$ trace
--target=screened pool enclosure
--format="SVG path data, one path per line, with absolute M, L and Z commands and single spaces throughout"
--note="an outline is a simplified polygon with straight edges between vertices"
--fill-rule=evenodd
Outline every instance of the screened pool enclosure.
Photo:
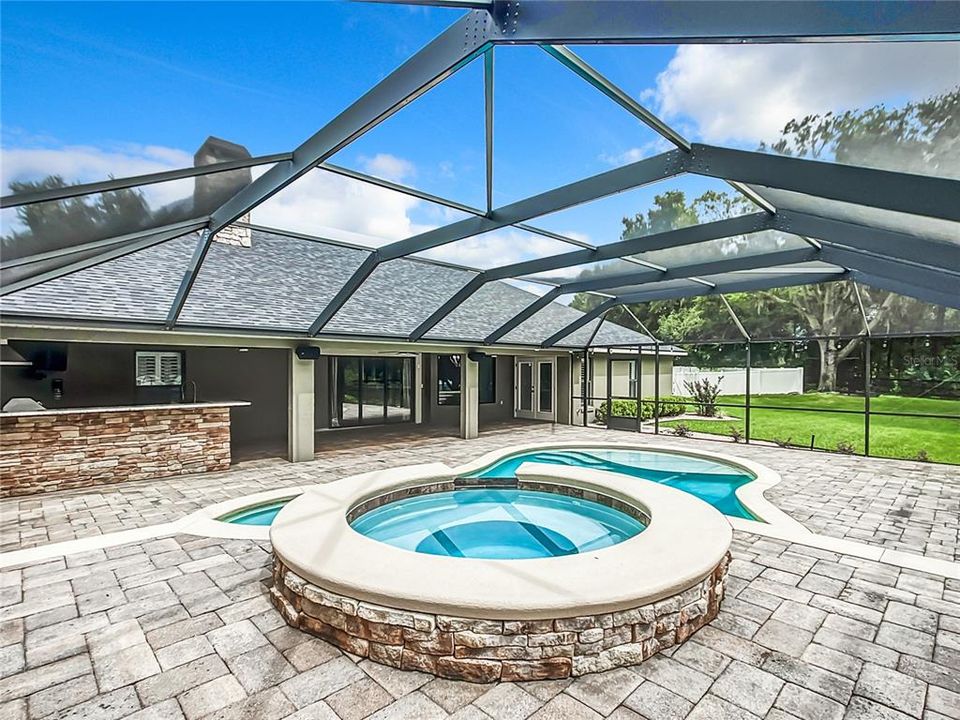
M 944 127 L 954 149 L 935 162 L 918 150 L 854 165 L 842 157 L 808 159 L 774 147 L 758 152 L 691 142 L 583 57 L 577 46 L 722 43 L 945 42 L 960 39 L 960 10 L 955 3 L 882 2 L 716 2 L 547 0 L 491 1 L 426 0 L 412 3 L 462 8 L 465 12 L 450 27 L 291 152 L 255 157 L 230 141 L 207 142 L 191 168 L 76 185 L 58 184 L 5 194 L 2 281 L 5 321 L 64 320 L 54 301 L 36 294 L 45 285 L 75 296 L 70 279 L 138 254 L 150 252 L 161 267 L 148 310 L 78 310 L 72 321 L 169 330 L 224 329 L 310 338 L 353 337 L 575 348 L 618 344 L 601 329 L 605 318 L 634 329 L 653 342 L 769 340 L 816 336 L 951 334 L 960 330 L 960 188 L 956 117 Z M 649 156 L 504 204 L 496 203 L 494 100 L 500 63 L 525 47 L 534 48 L 660 140 Z M 223 300 L 205 286 L 214 240 L 249 225 L 251 211 L 279 199 L 302 178 L 333 174 L 359 186 L 414 198 L 442 210 L 447 222 L 373 246 L 299 233 L 287 235 L 293 263 L 319 245 L 343 249 L 336 266 L 317 258 L 304 274 L 262 275 L 247 268 L 236 269 L 238 293 L 250 295 L 252 307 L 218 306 Z M 485 204 L 471 205 L 337 164 L 330 159 L 395 114 L 468 70 L 481 76 Z M 667 189 L 693 175 L 722 183 L 735 201 L 710 217 L 662 230 L 651 223 L 600 242 L 558 229 L 565 211 L 647 186 Z M 842 283 L 846 305 L 835 309 L 839 322 L 818 332 L 783 325 L 775 339 L 752 332 L 729 306 L 727 295 Z M 725 337 L 677 337 L 648 328 L 629 306 L 707 296 L 713 312 L 730 315 Z M 431 251 L 484 237 L 506 228 L 541 248 L 522 261 L 479 268 L 435 260 Z M 413 273 L 424 288 L 399 322 L 386 302 L 365 327 L 342 319 L 364 297 L 367 307 L 386 283 L 402 290 Z M 876 321 L 887 295 L 907 298 L 913 309 Z M 379 389 L 373 412 L 384 415 L 410 404 Z M 498 280 L 537 290 L 526 300 L 505 301 Z M 578 316 L 558 312 L 555 302 L 577 294 L 589 299 Z M 71 209 L 84 203 L 104 210 L 93 222 L 71 222 Z M 164 204 L 151 205 L 139 191 L 169 185 Z M 430 280 L 437 267 L 447 270 L 441 280 Z M 482 323 L 472 317 L 483 306 Z M 326 274 L 321 288 L 312 279 Z

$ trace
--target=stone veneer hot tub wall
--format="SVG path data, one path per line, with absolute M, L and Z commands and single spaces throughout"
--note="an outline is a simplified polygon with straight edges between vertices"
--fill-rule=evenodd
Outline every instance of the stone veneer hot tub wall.
M 231 461 L 230 436 L 230 408 L 250 403 L 222 403 L 70 409 L 0 414 L 0 498 L 129 481 L 228 469 Z
M 594 615 L 534 620 L 485 620 L 395 609 L 350 598 L 313 585 L 275 559 L 271 599 L 288 624 L 327 640 L 344 651 L 400 669 L 421 671 L 449 679 L 479 682 L 560 679 L 639 663 L 666 648 L 682 642 L 718 615 L 729 558 L 728 553 L 706 578 L 682 592 L 636 608 Z
M 684 492 L 648 481 L 596 469 L 525 463 L 516 470 L 517 486 L 602 500 L 651 521 L 643 531 L 612 546 L 558 557 L 515 560 L 446 557 L 410 551 L 371 539 L 351 527 L 348 520 L 386 501 L 458 487 L 457 475 L 440 463 L 374 471 L 306 489 L 280 511 L 269 530 L 275 560 L 271 599 L 288 624 L 328 640 L 348 652 L 397 668 L 428 672 L 446 678 L 479 682 L 563 678 L 637 663 L 684 640 L 717 615 L 723 594 L 732 534 L 729 523 L 714 507 Z

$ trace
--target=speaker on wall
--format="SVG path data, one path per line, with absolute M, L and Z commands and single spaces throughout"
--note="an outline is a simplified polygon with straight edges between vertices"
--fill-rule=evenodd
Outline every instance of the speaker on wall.
M 298 358 L 302 360 L 316 360 L 320 358 L 321 354 L 321 348 L 314 346 L 302 345 L 297 347 L 295 351 Z

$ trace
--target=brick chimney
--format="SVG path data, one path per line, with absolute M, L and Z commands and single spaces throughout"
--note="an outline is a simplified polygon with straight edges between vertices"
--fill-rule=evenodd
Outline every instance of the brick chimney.
M 244 168 L 219 173 L 199 176 L 195 177 L 194 200 L 194 210 L 199 215 L 210 213 L 252 181 L 250 168 Z M 210 135 L 194 155 L 194 167 L 230 161 L 251 158 L 250 154 L 245 147 Z M 214 237 L 214 241 L 233 246 L 251 247 L 251 228 L 231 225 L 218 232 Z M 250 219 L 249 213 L 240 218 L 239 222 L 248 223 Z

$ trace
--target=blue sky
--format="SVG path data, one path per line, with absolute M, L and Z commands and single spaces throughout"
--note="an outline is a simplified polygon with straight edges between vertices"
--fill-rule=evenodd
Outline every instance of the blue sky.
M 2 2 L 2 110 L 3 182 L 59 172 L 71 180 L 86 181 L 191 164 L 191 154 L 210 133 L 245 145 L 253 155 L 293 149 L 458 17 L 461 11 L 333 2 L 259 3 L 26 3 Z M 794 115 L 924 97 L 960 83 L 957 45 L 839 45 L 582 48 L 577 52 L 693 139 L 753 149 Z M 537 48 L 497 49 L 495 204 L 501 204 L 667 149 L 658 137 Z M 477 206 L 483 204 L 482 68 L 475 62 L 337 155 L 333 160 Z M 423 204 L 326 177 L 297 183 L 257 220 L 372 242 L 394 240 L 456 217 Z M 630 193 L 538 221 L 541 225 L 603 243 L 617 238 L 621 217 L 647 208 L 656 192 L 677 186 L 692 196 L 723 185 L 709 180 L 686 178 Z M 446 258 L 480 265 L 555 252 L 565 247 L 512 232 L 461 243 L 443 251 Z M 152 189 L 175 194 L 177 187 Z

